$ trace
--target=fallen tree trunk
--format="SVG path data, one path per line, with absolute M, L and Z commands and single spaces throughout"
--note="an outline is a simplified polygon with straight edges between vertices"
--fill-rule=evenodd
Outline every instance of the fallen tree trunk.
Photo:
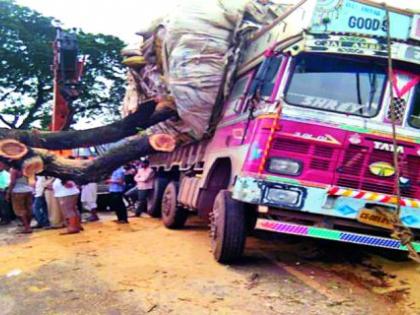
M 44 164 L 44 169 L 42 174 L 50 176 L 73 180 L 79 184 L 85 184 L 91 182 L 97 182 L 106 178 L 118 167 L 138 158 L 142 156 L 155 153 L 155 151 L 150 145 L 147 137 L 134 137 L 126 141 L 121 145 L 109 151 L 105 154 L 93 160 L 83 161 L 66 159 L 62 157 L 52 154 L 47 151 L 34 149 L 34 154 L 38 155 L 42 160 Z
M 0 128 L 0 139 L 14 139 L 30 147 L 52 150 L 60 150 L 93 146 L 103 144 L 111 143 L 136 134 L 139 130 L 148 128 L 153 125 L 177 115 L 176 110 L 172 108 L 166 107 L 161 108 L 155 111 L 156 103 L 152 100 L 142 104 L 137 112 L 132 114 L 121 120 L 105 126 L 83 130 L 52 132 L 44 132 L 25 130 L 21 130 Z
M 44 133 L 19 130 L 0 129 L 0 162 L 22 170 L 24 174 L 32 180 L 36 173 L 68 180 L 73 180 L 79 184 L 101 181 L 107 177 L 118 167 L 143 156 L 159 152 L 169 152 L 175 150 L 176 142 L 175 137 L 164 134 L 154 134 L 150 136 L 135 135 L 142 129 L 146 129 L 163 121 L 177 116 L 176 110 L 170 106 L 157 106 L 155 101 L 149 101 L 142 104 L 137 112 L 122 120 L 106 126 L 79 131 L 43 132 Z M 48 151 L 45 149 L 56 150 L 91 146 L 119 141 L 125 139 L 116 147 L 110 150 L 103 155 L 93 160 L 83 161 L 64 158 Z
M 110 150 L 105 154 L 93 160 L 79 160 L 67 159 L 43 149 L 35 149 L 27 148 L 23 145 L 19 144 L 14 147 L 15 151 L 24 150 L 27 152 L 23 158 L 14 159 L 17 154 L 10 156 L 3 154 L 0 160 L 4 163 L 16 168 L 22 169 L 24 175 L 30 178 L 34 177 L 37 172 L 43 175 L 56 177 L 65 180 L 72 180 L 79 184 L 85 184 L 91 182 L 97 182 L 106 178 L 117 168 L 144 155 L 149 155 L 158 152 L 170 152 L 174 150 L 176 145 L 175 140 L 172 136 L 163 134 L 149 136 L 134 136 L 129 138 L 118 146 Z M 11 140 L 10 146 L 14 146 L 16 141 Z

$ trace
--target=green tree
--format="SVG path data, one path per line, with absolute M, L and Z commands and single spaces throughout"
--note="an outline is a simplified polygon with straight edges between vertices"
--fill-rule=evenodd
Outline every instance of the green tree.
M 52 43 L 55 37 L 56 30 L 53 24 L 60 23 L 53 18 L 44 16 L 29 8 L 17 5 L 13 0 L 0 0 L 0 120 L 10 128 L 25 129 L 35 126 L 47 127 L 51 119 L 51 109 L 53 74 L 51 68 L 53 57 Z M 101 34 L 92 34 L 77 30 L 80 54 L 87 56 L 82 82 L 80 98 L 73 103 L 75 119 L 97 117 L 101 114 L 109 119 L 119 117 L 118 109 L 124 93 L 124 69 L 121 63 L 120 51 L 125 44 L 117 37 Z
M 64 179 L 72 179 L 81 184 L 98 181 L 106 178 L 117 167 L 142 156 L 159 152 L 172 152 L 177 144 L 174 136 L 158 133 L 148 134 L 138 133 L 168 119 L 177 119 L 177 111 L 171 106 L 159 106 L 155 100 L 151 99 L 142 103 L 137 112 L 104 126 L 82 130 L 68 130 L 53 132 L 38 131 L 34 133 L 31 127 L 42 125 L 46 127 L 50 118 L 53 80 L 51 66 L 53 59 L 52 43 L 55 37 L 54 19 L 42 15 L 28 8 L 19 6 L 12 0 L 0 0 L 0 118 L 9 128 L 0 128 L 0 169 L 6 165 L 22 170 L 25 175 L 30 177 L 39 173 Z M 101 34 L 89 34 L 77 30 L 80 52 L 88 56 L 82 81 L 81 97 L 72 104 L 75 110 L 75 121 L 81 117 L 90 117 L 94 119 L 101 115 L 110 118 L 117 116 L 125 85 L 125 69 L 121 66 L 120 54 L 123 44 L 118 38 Z M 94 160 L 84 161 L 66 159 L 48 151 L 86 147 L 117 142 L 119 141 L 118 145 Z

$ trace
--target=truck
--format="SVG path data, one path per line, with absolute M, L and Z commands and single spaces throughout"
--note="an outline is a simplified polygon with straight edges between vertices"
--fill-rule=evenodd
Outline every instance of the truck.
M 178 148 L 175 152 L 158 154 L 151 157 L 151 164 L 157 172 L 154 191 L 149 200 L 148 213 L 156 217 L 161 215 L 165 226 L 172 229 L 182 228 L 190 214 L 195 213 L 210 222 L 211 245 L 214 257 L 219 263 L 231 263 L 242 256 L 247 235 L 254 229 L 403 251 L 420 251 L 420 16 L 410 11 L 387 7 L 367 0 L 304 0 L 289 9 L 271 24 L 261 29 L 248 40 L 230 93 L 223 103 L 223 110 L 212 137 Z M 400 226 L 409 240 L 395 234 L 396 221 Z

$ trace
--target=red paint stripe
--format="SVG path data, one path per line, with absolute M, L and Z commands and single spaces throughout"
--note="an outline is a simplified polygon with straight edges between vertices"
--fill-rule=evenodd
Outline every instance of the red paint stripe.
M 416 85 L 420 82 L 420 76 L 410 73 L 396 70 L 393 74 L 392 80 L 392 84 L 394 89 L 395 90 L 398 97 L 401 98 L 407 93 Z M 407 84 L 401 88 L 403 89 L 399 89 L 398 84 L 398 74 L 402 74 L 411 77 L 411 79 Z
M 416 77 L 409 82 L 400 90 L 400 94 L 399 96 L 400 98 L 404 96 L 406 94 L 416 85 L 420 82 L 420 77 Z
M 354 198 L 361 199 L 364 197 L 365 197 L 366 193 L 364 192 L 358 192 L 356 196 L 354 196 Z
M 276 127 L 280 118 L 281 108 L 281 104 L 278 104 L 278 109 L 277 107 L 276 115 L 273 120 L 272 125 L 270 129 L 270 133 L 264 150 L 263 155 L 259 169 L 258 175 L 260 175 L 261 176 L 264 170 L 265 164 L 267 160 L 268 155 L 272 145 L 273 139 L 274 134 L 276 130 Z
M 385 196 L 381 199 L 381 203 L 382 202 L 386 203 L 391 201 L 392 199 L 392 197 L 390 196 Z
M 328 194 L 333 195 L 337 194 L 337 192 L 338 192 L 340 188 L 335 186 L 336 187 L 331 187 L 329 191 L 328 190 Z

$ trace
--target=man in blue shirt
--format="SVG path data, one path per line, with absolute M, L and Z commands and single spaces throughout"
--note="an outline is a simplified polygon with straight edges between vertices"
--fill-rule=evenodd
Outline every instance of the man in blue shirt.
M 109 184 L 110 200 L 110 204 L 111 210 L 115 210 L 117 217 L 117 223 L 121 223 L 123 224 L 128 223 L 127 209 L 125 205 L 123 200 L 123 196 L 125 185 L 125 172 L 122 166 L 113 172 L 110 179 L 107 180 L 107 184 Z

